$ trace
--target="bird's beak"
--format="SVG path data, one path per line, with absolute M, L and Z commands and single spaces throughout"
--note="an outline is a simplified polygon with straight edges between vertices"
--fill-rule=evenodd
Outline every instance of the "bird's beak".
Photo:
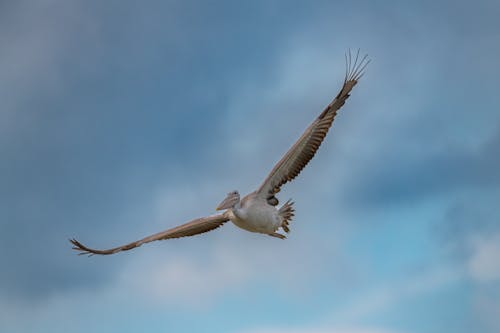
M 218 211 L 228 209 L 228 208 L 232 207 L 230 197 L 228 197 L 219 204 L 216 209 Z

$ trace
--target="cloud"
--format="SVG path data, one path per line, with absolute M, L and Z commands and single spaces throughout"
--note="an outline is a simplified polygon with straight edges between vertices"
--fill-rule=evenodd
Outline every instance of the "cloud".
M 497 209 L 500 161 L 496 150 L 500 143 L 496 88 L 498 48 L 498 3 L 482 1 L 472 8 L 462 1 L 445 11 L 439 10 L 442 3 L 402 5 L 394 0 L 378 5 L 347 2 L 312 6 L 305 2 L 285 3 L 263 1 L 244 6 L 228 1 L 217 4 L 171 1 L 142 5 L 115 2 L 75 4 L 47 0 L 35 6 L 21 0 L 0 10 L 0 39 L 6 42 L 0 55 L 0 104 L 0 153 L 2 157 L 0 227 L 2 273 L 0 277 L 0 322 L 5 331 L 92 331 L 129 331 L 151 326 L 150 320 L 181 323 L 196 309 L 206 309 L 214 323 L 242 317 L 227 299 L 239 294 L 238 306 L 257 293 L 258 302 L 270 303 L 265 290 L 271 285 L 275 293 L 276 330 L 288 332 L 289 304 L 305 295 L 319 300 L 331 314 L 352 320 L 348 324 L 297 326 L 298 331 L 366 333 L 392 331 L 376 325 L 360 326 L 356 320 L 399 308 L 399 304 L 433 294 L 468 277 L 475 292 L 498 284 L 498 270 L 490 253 L 497 253 Z M 297 181 L 282 191 L 280 200 L 292 196 L 297 202 L 297 214 L 289 240 L 285 242 L 245 233 L 230 224 L 212 233 L 191 239 L 150 244 L 136 251 L 106 258 L 75 257 L 66 239 L 75 236 L 92 246 L 113 246 L 209 213 L 229 189 L 252 190 L 336 91 L 343 73 L 343 51 L 360 45 L 374 59 L 317 156 Z M 442 221 L 441 211 L 447 221 L 438 227 L 462 229 L 447 236 L 460 238 L 463 253 L 458 264 L 442 257 L 432 259 L 443 265 L 404 281 L 391 279 L 379 284 L 376 278 L 404 270 L 396 264 L 387 272 L 385 250 L 370 248 L 353 233 L 363 219 L 375 222 L 367 233 L 375 245 L 402 234 L 399 243 L 412 242 L 424 262 L 431 251 L 408 238 L 414 232 L 432 238 L 423 222 L 400 234 L 389 226 L 380 233 L 379 223 L 389 215 L 385 203 L 394 203 L 390 218 L 403 215 Z M 498 307 L 490 298 L 477 296 L 477 308 L 494 324 Z M 359 262 L 349 250 L 374 252 L 368 265 Z M 261 327 L 257 308 L 249 312 L 251 326 Z M 370 204 L 382 206 L 384 212 L 373 217 Z M 438 208 L 430 213 L 421 200 L 432 201 Z M 367 285 L 357 295 L 360 270 Z M 401 319 L 398 314 L 384 314 L 381 320 Z M 301 312 L 296 318 L 305 322 L 308 315 Z M 170 309 L 171 317 L 157 309 Z M 452 298 L 443 300 L 448 305 L 455 303 Z M 344 15 L 335 15 L 342 6 Z
M 131 262 L 118 276 L 116 283 L 122 287 L 134 291 L 146 302 L 160 303 L 166 306 L 181 305 L 188 308 L 194 308 L 211 305 L 226 294 L 245 287 L 246 283 L 253 278 L 252 266 L 233 253 L 219 251 L 208 256 L 201 254 L 197 257 L 192 253 L 188 255 L 178 255 L 165 259 L 164 255 L 157 255 L 152 259 Z
M 500 252 L 500 225 L 498 221 L 499 208 L 497 204 L 499 192 L 492 189 L 492 191 L 473 191 L 474 195 L 460 195 L 449 207 L 444 219 L 439 226 L 438 239 L 442 244 L 447 259 L 452 262 L 460 276 L 462 281 L 466 282 L 468 287 L 467 295 L 470 300 L 467 310 L 477 330 L 484 332 L 497 332 L 499 328 L 499 315 L 500 306 L 499 302 L 500 270 L 499 262 Z
M 354 327 L 347 327 L 343 328 L 333 327 L 302 327 L 300 328 L 289 327 L 285 328 L 262 328 L 247 330 L 242 331 L 241 333 L 402 333 L 402 331 L 398 331 L 394 330 L 378 328 Z
M 498 283 L 490 289 L 489 288 L 475 295 L 473 303 L 473 308 L 480 322 L 480 327 L 483 332 L 498 332 L 500 329 L 500 304 L 499 297 L 500 295 L 498 286 L 500 285 Z
M 329 283 L 335 284 L 337 279 L 345 278 L 346 261 L 332 243 L 332 236 L 327 241 L 315 239 L 312 247 L 312 239 L 308 237 L 295 237 L 285 242 L 269 237 L 250 234 L 228 225 L 218 231 L 191 238 L 149 244 L 125 255 L 118 255 L 111 257 L 73 257 L 77 262 L 99 281 L 99 277 L 107 277 L 103 281 L 83 284 L 78 287 L 59 289 L 42 298 L 1 298 L 0 303 L 0 320 L 3 328 L 16 332 L 30 332 L 34 326 L 43 331 L 47 328 L 54 328 L 54 321 L 62 331 L 75 324 L 75 333 L 96 328 L 94 323 L 85 321 L 80 314 L 84 313 L 87 318 L 99 318 L 113 310 L 119 311 L 121 317 L 130 312 L 131 316 L 143 316 L 141 310 L 156 311 L 155 316 L 162 315 L 174 320 L 177 313 L 210 313 L 232 298 L 241 299 L 242 305 L 251 293 L 258 294 L 265 290 L 276 296 L 296 300 L 315 292 L 317 286 L 321 286 L 321 281 L 317 278 L 329 270 Z M 128 317 L 127 322 L 135 322 L 134 318 Z M 112 329 L 117 329 L 121 325 L 115 324 Z M 22 318 L 30 318 L 29 322 L 24 322 Z
M 427 157 L 421 156 L 411 160 L 400 160 L 394 165 L 379 168 L 375 173 L 380 172 L 379 176 L 373 179 L 376 185 L 372 188 L 368 182 L 368 190 L 373 192 L 373 197 L 396 200 L 400 198 L 406 200 L 420 197 L 480 188 L 491 189 L 500 187 L 500 179 L 496 170 L 500 169 L 500 159 L 494 150 L 500 143 L 500 135 L 496 134 L 482 145 L 472 150 L 465 149 L 457 146 L 447 148 L 436 153 L 430 153 Z M 388 173 L 392 173 L 392 177 L 388 177 Z M 385 183 L 377 183 L 377 179 Z
M 249 42 L 234 37 L 222 26 L 186 19 L 176 20 L 183 15 L 203 16 L 189 5 L 168 3 L 152 11 L 150 6 L 120 6 L 120 15 L 108 17 L 112 4 L 102 6 L 61 4 L 56 1 L 46 1 L 33 6 L 19 0 L 2 11 L 0 38 L 8 44 L 0 56 L 0 70 L 4 75 L 0 87 L 1 107 L 0 116 L 0 153 L 4 162 L 2 166 L 0 196 L 2 207 L 0 211 L 1 243 L 17 255 L 2 250 L 0 260 L 7 268 L 0 278 L 0 292 L 25 297 L 45 297 L 58 290 L 108 282 L 114 265 L 109 262 L 107 273 L 93 274 L 102 264 L 95 263 L 84 268 L 69 250 L 67 238 L 76 236 L 102 244 L 111 239 L 128 239 L 141 232 L 149 232 L 147 221 L 155 222 L 156 187 L 166 179 L 173 198 L 187 188 L 196 189 L 204 178 L 214 177 L 221 165 L 210 156 L 217 131 L 217 118 L 224 103 L 224 94 L 231 94 L 235 74 L 227 66 L 229 62 L 214 58 L 206 59 L 209 52 L 200 53 L 200 47 L 213 44 L 206 34 L 240 45 Z M 220 189 L 215 187 L 209 197 L 220 199 L 229 190 L 225 187 Z M 173 224 L 183 221 L 187 215 L 170 216 L 164 217 Z M 183 199 L 177 197 L 173 209 L 180 207 Z M 233 54 L 224 51 L 221 58 L 231 58 Z M 251 60 L 245 68 L 258 67 Z M 40 258 L 41 246 L 48 255 Z M 231 49 L 238 53 L 241 47 L 236 46 Z M 242 68 L 237 62 L 229 67 Z M 184 29 L 181 21 L 189 25 L 189 29 Z M 268 39 L 255 41 L 257 46 Z M 191 208 L 189 214 L 199 214 Z M 248 14 L 238 8 L 242 16 Z M 199 165 L 204 165 L 205 176 Z M 209 205 L 210 212 L 216 202 Z
M 500 232 L 493 234 L 480 235 L 472 236 L 470 242 L 470 256 L 466 264 L 470 276 L 478 282 L 482 283 L 496 281 L 500 280 Z
M 340 239 L 335 247 L 331 237 L 327 243 L 317 239 L 314 247 L 310 246 L 312 234 L 290 239 L 286 242 L 278 242 L 272 238 L 259 235 L 250 235 L 230 224 L 213 233 L 193 238 L 191 242 L 166 244 L 156 243 L 156 248 L 148 247 L 148 252 L 129 259 L 128 263 L 118 275 L 113 283 L 127 290 L 135 290 L 147 302 L 153 302 L 169 306 L 181 304 L 188 308 L 212 305 L 230 295 L 262 287 L 271 288 L 279 294 L 294 298 L 312 293 L 316 289 L 317 277 L 328 272 L 332 283 L 342 280 L 349 271 L 349 263 L 339 250 Z M 165 255 L 164 248 L 174 246 L 177 251 Z M 193 248 L 193 242 L 200 241 L 202 236 L 204 243 Z
M 363 292 L 362 296 L 338 310 L 333 311 L 328 318 L 329 321 L 346 323 L 350 324 L 362 321 L 380 315 L 386 311 L 392 310 L 401 304 L 406 303 L 415 298 L 423 297 L 427 295 L 460 282 L 463 278 L 458 268 L 454 267 L 434 267 L 413 276 L 409 276 L 399 280 L 389 282 L 369 290 Z

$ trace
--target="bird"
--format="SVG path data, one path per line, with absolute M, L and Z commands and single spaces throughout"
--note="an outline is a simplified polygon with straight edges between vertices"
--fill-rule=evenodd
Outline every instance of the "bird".
M 350 96 L 351 91 L 363 75 L 366 67 L 370 62 L 367 55 L 361 57 L 359 48 L 355 56 L 350 49 L 345 54 L 345 73 L 342 87 L 336 96 L 307 128 L 302 135 L 292 146 L 273 168 L 259 188 L 241 199 L 238 191 L 229 192 L 224 200 L 216 207 L 216 211 L 223 211 L 223 213 L 195 219 L 189 222 L 124 245 L 104 250 L 90 248 L 84 245 L 74 238 L 68 240 L 73 244 L 72 248 L 81 254 L 94 255 L 109 255 L 133 249 L 150 242 L 197 235 L 211 231 L 220 227 L 229 221 L 233 222 L 236 226 L 251 232 L 264 234 L 281 239 L 285 239 L 286 235 L 278 232 L 280 228 L 287 234 L 290 230 L 290 223 L 295 214 L 294 201 L 288 200 L 278 209 L 279 201 L 275 195 L 280 192 L 282 186 L 296 178 L 314 156 L 328 133 L 339 110 Z

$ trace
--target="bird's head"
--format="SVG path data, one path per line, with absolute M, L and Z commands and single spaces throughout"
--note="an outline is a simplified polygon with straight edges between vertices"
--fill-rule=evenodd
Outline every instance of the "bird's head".
M 238 192 L 239 191 L 233 191 L 229 193 L 228 193 L 225 199 L 220 203 L 216 209 L 217 210 L 222 210 L 232 208 L 237 204 L 238 204 L 240 200 L 240 196 Z

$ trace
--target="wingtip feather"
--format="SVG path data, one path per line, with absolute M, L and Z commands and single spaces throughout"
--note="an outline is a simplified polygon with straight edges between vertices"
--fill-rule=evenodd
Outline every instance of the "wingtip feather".
M 345 82 L 356 82 L 364 75 L 364 71 L 369 63 L 372 61 L 368 58 L 368 54 L 366 54 L 362 57 L 360 57 L 360 50 L 358 47 L 355 57 L 353 61 L 353 55 L 350 48 L 345 54 L 346 62 L 346 69 Z

